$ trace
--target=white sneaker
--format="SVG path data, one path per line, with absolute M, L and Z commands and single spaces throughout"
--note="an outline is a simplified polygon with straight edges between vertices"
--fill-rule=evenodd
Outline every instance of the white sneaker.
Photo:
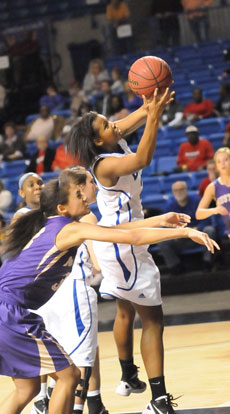
M 167 394 L 149 402 L 146 407 L 143 411 L 142 414 L 175 414 L 175 412 L 173 408 L 173 406 L 177 406 L 177 404 L 172 402 L 174 401 L 173 397 L 170 394 Z
M 133 379 L 132 379 L 128 382 L 121 380 L 117 388 L 116 389 L 116 393 L 123 396 L 128 396 L 132 393 L 143 393 L 146 389 L 146 383 L 142 381 L 141 381 L 136 377 Z

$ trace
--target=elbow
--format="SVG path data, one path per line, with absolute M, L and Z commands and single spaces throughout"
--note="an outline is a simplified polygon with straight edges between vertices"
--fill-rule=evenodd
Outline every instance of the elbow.
M 138 230 L 137 229 L 130 231 L 131 241 L 132 245 L 139 246 L 143 244 L 142 241 L 142 239 Z
M 199 210 L 197 210 L 195 214 L 195 218 L 198 220 L 201 219 Z

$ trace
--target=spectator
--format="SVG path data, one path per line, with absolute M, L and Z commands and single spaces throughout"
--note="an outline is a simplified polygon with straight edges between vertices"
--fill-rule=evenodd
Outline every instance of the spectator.
M 157 44 L 163 47 L 170 46 L 170 45 L 174 46 L 180 44 L 180 26 L 178 17 L 177 13 L 181 12 L 183 10 L 181 4 L 180 0 L 163 0 L 165 1 L 159 0 L 153 0 L 152 5 L 152 15 L 156 17 L 159 29 L 158 32 L 153 35 L 157 37 Z
M 189 122 L 191 123 L 201 119 L 206 118 L 213 116 L 215 116 L 214 109 L 214 105 L 212 101 L 208 99 L 203 100 L 203 94 L 201 89 L 196 87 L 193 91 L 193 98 L 194 102 L 187 104 L 184 110 L 183 114 L 183 118 Z
M 69 89 L 69 94 L 71 101 L 70 105 L 70 109 L 76 113 L 77 113 L 78 110 L 82 102 L 85 101 L 85 98 L 83 89 L 81 89 L 80 84 L 76 79 L 73 79 L 71 83 L 71 85 Z
M 223 146 L 230 148 L 230 122 L 228 122 L 225 129 L 225 134 L 223 142 Z
M 51 168 L 52 163 L 54 159 L 55 154 L 55 150 L 52 149 L 48 147 L 49 142 L 47 138 L 47 137 L 41 135 L 41 136 L 38 137 L 36 142 L 37 146 L 37 150 L 33 156 L 25 172 L 33 172 L 38 174 L 39 175 L 43 173 L 44 172 L 48 172 L 52 171 Z
M 12 195 L 10 191 L 5 189 L 3 182 L 0 179 L 0 214 L 4 214 L 11 205 L 13 200 L 13 199 Z
M 124 98 L 123 96 L 124 107 L 130 112 L 132 112 L 138 109 L 142 104 L 143 103 L 141 98 L 134 94 L 132 90 L 130 88 L 129 83 L 127 80 L 124 84 Z
M 20 136 L 17 135 L 16 128 L 15 124 L 12 122 L 7 122 L 4 126 L 4 137 L 1 139 L 0 144 L 0 160 L 9 161 L 17 160 L 19 159 L 23 159 L 23 158 L 25 154 L 25 148 L 23 140 Z
M 198 193 L 200 197 L 202 197 L 207 186 L 217 178 L 218 174 L 215 167 L 215 163 L 213 159 L 207 162 L 206 169 L 208 176 L 204 178 L 203 179 L 200 184 L 199 187 Z
M 196 126 L 190 125 L 185 130 L 187 138 L 187 142 L 181 143 L 178 154 L 177 163 L 181 170 L 186 171 L 199 171 L 205 168 L 208 161 L 213 158 L 214 152 L 212 145 L 208 139 L 199 139 L 199 132 Z
M 5 115 L 6 117 L 5 108 L 6 91 L 6 90 L 3 84 L 1 82 L 0 84 L 0 124 L 3 124 L 5 121 Z
M 111 73 L 112 81 L 111 90 L 113 94 L 119 94 L 123 92 L 124 90 L 124 82 L 122 73 L 119 67 L 115 66 L 112 70 Z
M 100 59 L 94 59 L 90 61 L 90 62 L 88 71 L 85 76 L 83 82 L 83 89 L 86 99 L 89 99 L 100 91 L 100 84 L 102 80 L 109 80 L 109 75 L 106 69 L 104 69 L 104 65 L 102 60 Z
M 62 138 L 64 139 L 64 143 L 57 148 L 54 160 L 52 164 L 52 169 L 53 171 L 57 171 L 62 170 L 68 167 L 79 165 L 80 165 L 79 159 L 78 158 L 74 158 L 67 149 L 68 137 L 68 135 L 71 129 L 71 125 L 65 125 L 62 132 Z
M 124 118 L 125 117 L 129 114 L 129 112 L 124 106 L 122 97 L 119 95 L 112 95 L 111 104 L 111 115 L 109 119 L 110 121 L 114 122 Z
M 162 124 L 174 127 L 178 127 L 182 125 L 183 121 L 183 106 L 175 100 L 175 96 L 174 95 L 174 100 L 168 104 L 163 112 L 161 119 Z
M 27 141 L 36 141 L 39 135 L 46 136 L 48 140 L 52 139 L 55 140 L 59 137 L 65 122 L 65 118 L 61 116 L 57 115 L 51 115 L 49 107 L 45 105 L 40 107 L 40 115 L 28 125 L 27 129 L 23 138 Z
M 184 11 L 186 14 L 191 30 L 195 37 L 196 42 L 198 43 L 209 40 L 209 22 L 208 9 L 212 4 L 212 0 L 181 0 Z
M 205 232 L 214 240 L 216 236 L 216 230 L 212 225 L 210 220 L 204 220 L 200 221 L 195 218 L 196 210 L 200 200 L 199 196 L 189 194 L 186 182 L 182 181 L 177 181 L 173 183 L 172 188 L 173 197 L 168 201 L 165 212 L 173 211 L 174 212 L 188 214 L 191 218 L 191 222 L 189 226 Z M 172 275 L 177 275 L 185 271 L 184 267 L 181 260 L 180 254 L 187 249 L 191 249 L 196 246 L 191 240 L 183 239 L 175 239 L 159 243 L 159 249 L 169 270 Z M 210 270 L 212 266 L 212 261 L 211 254 L 208 250 L 204 250 L 203 257 L 203 263 L 204 269 Z
M 226 83 L 222 83 L 220 87 L 220 96 L 218 101 L 217 102 L 215 107 L 217 116 L 225 117 L 229 117 L 230 115 L 230 84 Z
M 131 26 L 129 22 L 130 12 L 128 5 L 122 0 L 110 0 L 110 2 L 107 6 L 106 11 L 106 16 L 108 23 L 106 36 L 107 50 L 109 52 L 112 54 L 119 54 L 128 53 L 130 50 L 130 40 L 132 35 L 132 31 Z M 128 26 L 125 28 L 129 30 L 128 31 L 125 36 L 120 37 L 119 31 L 119 27 L 127 22 Z
M 49 84 L 46 89 L 46 95 L 43 95 L 40 99 L 40 106 L 45 106 L 49 107 L 50 111 L 51 111 L 64 108 L 65 101 L 63 96 L 57 92 L 57 90 L 56 86 L 52 83 L 53 84 Z
M 111 107 L 112 93 L 111 95 L 110 81 L 108 80 L 102 80 L 100 86 L 100 93 L 96 99 L 95 98 L 94 106 L 94 110 L 99 113 L 107 117 L 110 116 L 112 110 Z

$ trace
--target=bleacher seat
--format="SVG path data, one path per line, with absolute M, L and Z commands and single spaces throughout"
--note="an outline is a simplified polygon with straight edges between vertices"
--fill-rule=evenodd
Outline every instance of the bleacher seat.
M 175 141 L 174 140 L 174 139 L 183 138 L 185 136 L 185 132 L 186 126 L 176 127 L 178 128 L 167 126 L 165 128 L 165 135 L 166 139 Z
M 196 122 L 196 127 L 198 128 L 200 136 L 201 135 L 207 136 L 213 133 L 221 132 L 222 130 L 222 124 L 220 119 L 218 118 L 206 118 Z
M 177 167 L 177 156 L 166 156 L 164 157 L 158 157 L 157 168 L 158 173 L 159 171 L 172 172 L 175 167 Z
M 149 194 L 147 197 L 147 195 L 145 196 L 141 195 L 141 198 L 143 207 L 148 208 L 154 208 L 159 209 L 163 211 L 165 210 L 165 208 L 167 201 L 167 197 L 168 196 L 159 194 L 153 195 L 155 194 Z
M 150 176 L 154 174 L 155 174 L 157 165 L 157 159 L 155 158 L 153 158 L 150 165 L 146 167 L 142 170 L 142 177 L 145 176 Z
M 214 149 L 215 150 L 216 150 L 222 146 L 223 146 L 224 132 L 221 132 L 219 133 L 210 134 L 208 137 L 208 138 L 212 144 Z
M 162 193 L 163 188 L 162 187 L 162 177 L 157 176 L 151 177 L 146 177 L 148 176 L 144 177 L 143 178 L 143 185 L 142 196 L 145 198 L 149 196 L 150 195 L 154 195 Z
M 155 152 L 154 156 L 159 157 L 163 156 L 167 156 L 171 151 L 172 141 L 168 139 L 169 140 L 157 140 L 157 143 Z
M 189 190 L 192 190 L 193 188 L 193 183 L 192 174 L 190 173 L 182 173 L 178 174 L 171 174 L 168 176 L 166 176 L 162 177 L 162 189 L 164 193 L 171 193 L 172 184 L 177 181 L 185 181 L 187 184 Z
M 40 174 L 45 184 L 46 183 L 49 181 L 58 177 L 60 173 L 60 171 L 50 171 L 52 172 L 47 172 Z
M 198 189 L 200 184 L 203 179 L 207 177 L 207 172 L 206 170 L 202 170 L 200 171 L 195 171 L 191 173 L 191 177 L 192 177 L 193 184 L 192 186 L 194 190 L 196 190 Z
M 19 176 L 20 174 L 24 173 L 24 172 L 26 168 L 26 161 L 24 158 L 23 160 L 19 160 L 9 161 L 2 162 L 2 176 L 5 177 Z

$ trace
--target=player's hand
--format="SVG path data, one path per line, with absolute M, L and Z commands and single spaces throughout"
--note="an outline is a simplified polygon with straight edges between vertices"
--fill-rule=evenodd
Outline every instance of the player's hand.
M 228 215 L 229 213 L 228 211 L 224 206 L 220 205 L 216 207 L 215 208 L 215 214 Z
M 147 98 L 143 96 L 144 105 L 143 105 L 146 110 L 148 115 L 150 115 L 155 119 L 159 119 L 162 114 L 162 113 L 165 108 L 170 102 L 174 100 L 174 97 L 175 91 L 170 92 L 168 87 L 163 94 L 160 94 L 158 88 L 156 88 L 152 97 L 148 98 Z
M 210 239 L 210 238 L 207 233 L 201 232 L 197 230 L 190 228 L 188 228 L 188 237 L 195 242 L 202 245 L 206 246 L 207 249 L 213 254 L 214 254 L 214 248 L 217 248 L 215 249 L 220 250 L 220 248 L 219 246 L 214 240 Z
M 191 222 L 191 218 L 189 215 L 180 213 L 170 212 L 162 215 L 161 226 L 165 227 L 176 228 L 181 227 L 185 227 Z

